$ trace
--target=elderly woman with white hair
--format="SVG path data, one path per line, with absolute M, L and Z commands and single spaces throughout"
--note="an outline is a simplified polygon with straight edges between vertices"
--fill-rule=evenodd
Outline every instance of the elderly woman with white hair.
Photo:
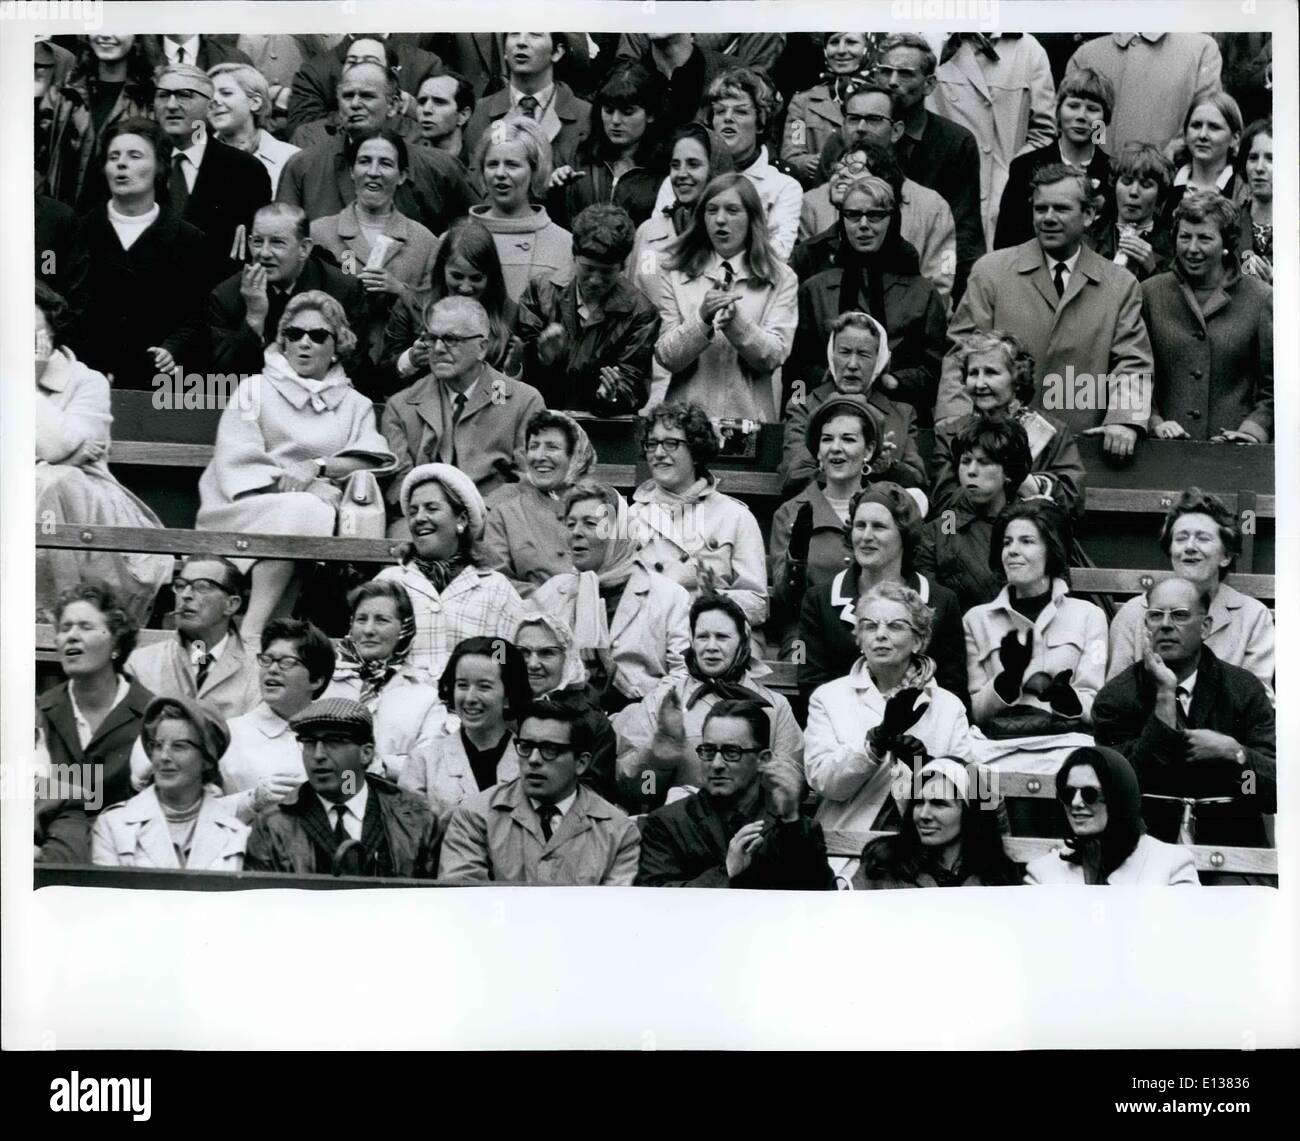
M 856 634 L 860 655 L 847 674 L 818 687 L 811 695 L 803 751 L 808 784 L 822 798 L 815 817 L 825 830 L 896 830 L 901 821 L 901 807 L 894 795 L 896 781 L 905 789 L 910 786 L 910 773 L 920 766 L 926 755 L 970 759 L 969 725 L 961 699 L 935 682 L 935 661 L 927 655 L 934 614 L 917 592 L 897 582 L 885 580 L 861 595 L 855 605 Z M 843 861 L 836 874 L 851 876 L 857 861 Z
M 552 171 L 551 145 L 541 127 L 530 118 L 512 117 L 497 121 L 480 138 L 471 161 L 471 170 L 480 178 L 487 194 L 485 204 L 470 207 L 469 214 L 487 227 L 496 244 L 509 297 L 517 303 L 531 279 L 565 277 L 573 269 L 572 234 L 552 221 L 544 207 L 533 203 L 545 196 Z
M 388 472 L 397 461 L 376 426 L 372 402 L 355 390 L 339 361 L 357 342 L 339 302 L 321 291 L 306 291 L 290 299 L 281 318 L 276 341 L 266 348 L 262 374 L 244 378 L 220 420 L 213 457 L 199 483 L 200 503 L 195 529 L 275 535 L 331 536 L 335 531 L 343 484 L 357 471 Z M 291 559 L 235 560 L 243 572 L 251 571 L 251 592 L 241 632 L 246 643 L 256 644 L 268 620 L 274 616 L 295 575 Z
M 280 174 L 287 160 L 302 148 L 276 138 L 265 128 L 275 111 L 268 81 L 258 69 L 246 63 L 231 62 L 218 64 L 207 71 L 214 86 L 208 112 L 208 122 L 219 141 L 255 156 L 266 167 L 271 180 L 273 196 L 278 188 Z
M 480 546 L 485 524 L 485 503 L 471 479 L 456 467 L 442 462 L 417 465 L 402 481 L 399 503 L 413 539 L 400 565 L 385 568 L 375 577 L 379 581 L 395 581 L 406 588 L 414 610 L 415 632 L 408 659 L 410 665 L 440 677 L 458 643 L 475 636 L 496 637 L 512 642 L 526 609 L 508 578 L 486 566 Z

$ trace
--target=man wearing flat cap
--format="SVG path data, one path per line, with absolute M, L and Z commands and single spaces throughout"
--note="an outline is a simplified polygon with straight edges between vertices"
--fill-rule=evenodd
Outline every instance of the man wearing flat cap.
M 439 833 L 437 821 L 426 802 L 367 772 L 374 754 L 372 714 L 361 703 L 341 698 L 317 700 L 292 717 L 289 723 L 301 746 L 307 782 L 282 803 L 263 812 L 256 821 L 248 845 L 245 868 L 294 874 L 326 874 L 431 879 L 436 875 Z

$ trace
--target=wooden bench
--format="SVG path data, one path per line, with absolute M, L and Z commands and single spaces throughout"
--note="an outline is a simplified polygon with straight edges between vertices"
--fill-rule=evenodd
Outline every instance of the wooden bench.
M 1203 872 L 1262 875 L 1275 877 L 1279 874 L 1276 849 L 1264 849 L 1192 844 L 1189 848 L 1197 870 Z M 868 831 L 831 831 L 824 833 L 828 856 L 858 858 L 867 843 L 889 833 Z M 1062 841 L 1055 839 L 1006 837 L 1003 842 L 1004 850 L 1013 861 L 1023 864 L 1062 847 Z

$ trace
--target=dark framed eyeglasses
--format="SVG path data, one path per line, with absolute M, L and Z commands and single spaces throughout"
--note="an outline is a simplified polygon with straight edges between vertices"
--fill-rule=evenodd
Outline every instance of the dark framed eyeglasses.
M 1076 794 L 1081 797 L 1084 805 L 1091 807 L 1104 800 L 1101 789 L 1094 786 L 1089 786 L 1078 788 L 1065 788 L 1059 795 L 1061 802 L 1067 806 L 1071 805 L 1074 801 Z
M 191 592 L 200 597 L 207 597 L 219 592 L 226 594 L 233 594 L 238 593 L 229 587 L 215 580 L 204 578 L 187 579 L 183 578 L 175 578 L 171 584 L 173 594 L 179 597 Z
M 1146 625 L 1154 629 L 1160 627 L 1165 621 L 1167 617 L 1177 627 L 1187 627 L 1195 620 L 1196 613 L 1185 607 L 1165 610 L 1153 610 L 1149 609 L 1145 612 L 1144 619 Z
M 884 209 L 874 209 L 862 210 L 845 208 L 840 211 L 842 218 L 846 224 L 855 225 L 865 220 L 873 224 L 879 224 L 887 221 L 891 215 L 891 211 Z
M 300 340 L 305 336 L 315 345 L 324 345 L 326 341 L 334 336 L 333 332 L 329 329 L 315 328 L 310 329 L 294 326 L 289 326 L 282 331 L 285 342 L 295 342 Z
M 437 334 L 429 332 L 425 334 L 424 338 L 429 347 L 433 347 L 441 342 L 454 349 L 470 342 L 484 338 L 485 334 L 458 335 L 454 334 Z
M 196 99 L 209 99 L 207 93 L 188 88 L 179 89 L 159 89 L 156 93 L 156 101 L 164 105 L 170 96 L 174 96 L 180 101 L 185 102 Z
M 321 735 L 298 735 L 297 740 L 301 746 L 308 749 L 319 743 L 325 745 L 327 750 L 334 751 L 360 743 L 355 738 L 346 734 L 323 734 Z
M 891 116 L 874 113 L 870 114 L 848 114 L 844 115 L 844 121 L 847 126 L 865 125 L 876 126 L 892 124 L 893 120 Z
M 661 446 L 668 455 L 676 454 L 681 446 L 685 445 L 688 441 L 683 438 L 669 438 L 647 440 L 643 446 L 644 453 L 652 456 Z
M 277 656 L 265 653 L 257 654 L 256 660 L 262 669 L 269 669 L 273 667 L 278 667 L 283 671 L 298 667 L 305 667 L 305 663 L 300 658 L 290 655 Z
M 757 747 L 745 748 L 734 745 L 725 745 L 701 744 L 696 747 L 697 756 L 706 763 L 711 763 L 720 754 L 725 762 L 732 764 L 738 763 L 745 755 L 761 753 L 762 749 Z
M 569 744 L 558 744 L 550 742 L 542 742 L 516 737 L 514 745 L 516 753 L 522 758 L 526 759 L 532 755 L 534 751 L 538 753 L 544 761 L 552 762 L 565 754 L 573 751 L 573 746 Z

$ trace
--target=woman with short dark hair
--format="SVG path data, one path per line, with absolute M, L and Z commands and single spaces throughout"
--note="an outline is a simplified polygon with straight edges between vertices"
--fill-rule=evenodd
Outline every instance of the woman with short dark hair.
M 1151 338 L 1154 367 L 1151 430 L 1156 438 L 1252 444 L 1272 442 L 1274 425 L 1273 290 L 1260 277 L 1242 274 L 1237 256 L 1238 209 L 1218 193 L 1192 193 L 1183 198 L 1174 211 L 1175 268 L 1142 282 L 1143 318 Z
M 1271 118 L 1253 121 L 1244 131 L 1238 153 L 1237 162 L 1242 189 L 1238 247 L 1242 272 L 1254 276 L 1271 285 L 1273 278 L 1273 124 Z
M 1175 575 L 1193 582 L 1209 599 L 1210 631 L 1203 642 L 1220 661 L 1249 670 L 1273 693 L 1275 629 L 1271 612 L 1264 604 L 1224 582 L 1241 548 L 1241 533 L 1236 516 L 1219 497 L 1192 486 L 1181 493 L 1167 511 L 1160 533 L 1160 545 Z M 1126 601 L 1111 623 L 1108 681 L 1141 659 L 1146 595 L 1140 594 Z

